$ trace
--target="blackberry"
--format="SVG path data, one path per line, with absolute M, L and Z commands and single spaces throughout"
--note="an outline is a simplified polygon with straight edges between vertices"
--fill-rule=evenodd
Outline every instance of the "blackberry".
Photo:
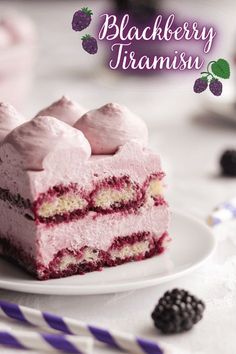
M 223 86 L 221 82 L 217 79 L 212 79 L 210 83 L 209 88 L 213 95 L 218 96 L 220 96 L 222 94 Z
M 82 37 L 82 45 L 84 50 L 90 54 L 96 54 L 98 50 L 97 39 L 89 35 L 86 35 Z
M 207 79 L 201 78 L 200 78 L 195 81 L 193 89 L 195 93 L 200 93 L 206 90 L 208 86 L 208 82 Z
M 205 308 L 205 304 L 200 300 L 191 294 L 187 291 L 179 289 L 175 289 L 171 291 L 167 291 L 164 295 L 159 301 L 154 310 L 151 316 L 154 321 L 155 326 L 164 334 L 171 334 L 183 332 L 191 329 L 196 323 L 202 319 L 203 313 Z
M 80 10 L 74 13 L 74 15 L 72 21 L 72 29 L 75 31 L 81 31 L 85 29 L 90 25 L 92 18 L 93 13 L 92 12 L 89 8 L 85 8 L 85 7 Z
M 236 150 L 230 149 L 232 150 L 226 150 L 222 155 L 220 159 L 220 164 L 223 175 L 227 176 L 236 177 Z

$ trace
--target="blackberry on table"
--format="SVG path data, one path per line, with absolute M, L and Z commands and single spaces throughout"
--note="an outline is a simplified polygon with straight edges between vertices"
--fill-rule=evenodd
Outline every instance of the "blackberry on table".
M 220 159 L 220 164 L 223 175 L 228 176 L 236 177 L 236 150 L 232 149 L 231 150 L 227 150 L 224 152 L 223 153 Z
M 201 78 L 200 78 L 195 81 L 193 89 L 195 93 L 200 93 L 206 90 L 208 86 L 208 82 L 207 79 Z
M 154 310 L 151 315 L 155 325 L 162 333 L 166 334 L 170 334 L 179 333 L 190 330 L 194 325 L 202 319 L 203 313 L 205 308 L 205 304 L 195 296 L 191 294 L 187 291 L 180 289 L 174 289 L 171 291 L 167 291 L 160 299 Z

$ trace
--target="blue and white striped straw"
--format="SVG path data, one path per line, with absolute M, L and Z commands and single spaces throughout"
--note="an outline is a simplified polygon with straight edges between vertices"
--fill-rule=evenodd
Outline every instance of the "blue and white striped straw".
M 12 348 L 25 350 L 30 349 L 43 351 L 45 353 L 58 351 L 66 353 L 75 354 L 91 354 L 93 347 L 93 339 L 86 337 L 71 336 L 59 334 L 40 333 L 25 331 L 21 331 L 9 329 L 4 330 L 0 329 L 0 345 L 10 347 Z
M 39 327 L 53 329 L 69 335 L 79 335 L 91 337 L 98 341 L 106 344 L 111 347 L 130 353 L 145 354 L 175 354 L 177 349 L 167 346 L 163 344 L 159 344 L 155 341 L 139 337 L 122 332 L 109 330 L 95 326 L 89 325 L 83 322 L 64 317 L 61 317 L 50 313 L 44 312 L 15 304 L 2 301 L 0 301 L 0 315 L 20 321 L 22 323 Z
M 231 220 L 236 219 L 236 198 L 233 199 L 227 202 L 225 202 L 219 205 L 209 216 L 207 221 L 210 226 L 214 226 L 213 227 L 223 223 Z

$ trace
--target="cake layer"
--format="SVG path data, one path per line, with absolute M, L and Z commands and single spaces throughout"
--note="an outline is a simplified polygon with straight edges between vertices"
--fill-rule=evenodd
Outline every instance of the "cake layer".
M 74 184 L 81 186 L 86 191 L 92 192 L 96 186 L 98 184 L 113 176 L 119 179 L 123 176 L 130 176 L 134 182 L 141 186 L 145 183 L 147 177 L 157 173 L 162 173 L 161 165 L 159 156 L 141 146 L 136 141 L 131 141 L 123 146 L 113 155 L 93 155 L 86 160 L 83 160 L 77 151 L 66 150 L 57 152 L 53 150 L 44 158 L 44 170 L 34 171 L 22 169 L 21 161 L 22 157 L 19 157 L 13 147 L 9 143 L 5 143 L 0 150 L 1 167 L 0 186 L 3 190 L 8 190 L 14 195 L 20 194 L 25 200 L 29 199 L 31 203 L 37 200 L 41 194 L 45 194 L 54 186 L 67 186 Z M 27 159 L 32 160 L 34 152 L 32 150 L 32 156 Z
M 128 235 L 130 232 L 135 233 L 146 231 L 153 233 L 158 237 L 167 230 L 169 215 L 168 207 L 165 205 L 154 206 L 156 205 L 145 204 L 134 213 L 119 212 L 119 213 L 100 215 L 95 212 L 91 212 L 82 219 L 76 220 L 69 223 L 63 223 L 49 227 L 44 224 L 37 225 L 20 214 L 17 208 L 8 208 L 5 202 L 0 201 L 1 214 L 0 216 L 1 232 L 0 237 L 8 239 L 18 247 L 23 247 L 29 255 L 38 259 L 42 264 L 47 265 L 50 263 L 56 253 L 65 248 L 78 250 L 86 246 L 103 250 L 107 250 L 111 245 L 115 237 Z M 6 218 L 8 222 L 5 222 Z
M 67 222 L 81 218 L 91 211 L 95 211 L 103 214 L 124 211 L 134 211 L 147 202 L 149 198 L 153 198 L 157 204 L 163 204 L 164 200 L 162 196 L 163 184 L 162 179 L 165 175 L 160 172 L 147 177 L 143 185 L 139 185 L 128 176 L 117 177 L 112 176 L 97 183 L 92 191 L 85 191 L 76 184 L 72 183 L 68 186 L 61 185 L 52 187 L 45 193 L 40 194 L 37 200 L 32 204 L 20 196 L 19 194 L 15 195 L 8 190 L 0 188 L 0 200 L 4 201 L 10 206 L 19 208 L 22 214 L 27 218 L 40 223 L 45 223 L 51 226 L 58 223 Z
M 85 246 L 77 250 L 73 250 L 65 248 L 56 253 L 50 263 L 46 266 L 28 255 L 23 248 L 16 246 L 6 239 L 0 238 L 0 253 L 6 258 L 22 266 L 29 272 L 37 276 L 38 279 L 43 280 L 64 277 L 77 274 L 84 274 L 84 273 L 102 269 L 102 267 L 110 267 L 133 261 L 139 261 L 161 253 L 165 250 L 167 243 L 170 239 L 166 232 L 159 237 L 157 237 L 151 233 L 146 231 L 137 233 L 133 233 L 127 236 L 121 237 L 116 237 L 110 247 L 106 251 L 95 248 Z
M 165 175 L 160 172 L 147 177 L 144 183 L 140 185 L 134 181 L 128 176 L 123 176 L 119 177 L 111 176 L 96 183 L 91 191 L 85 191 L 76 184 L 71 184 L 68 186 L 55 186 L 45 193 L 40 194 L 37 200 L 34 202 L 32 207 L 36 221 L 49 224 L 51 225 L 64 222 L 69 222 L 73 220 L 81 218 L 91 211 L 95 211 L 103 214 L 117 212 L 121 211 L 136 210 L 146 202 L 150 198 L 156 199 L 161 196 L 163 187 L 162 179 Z
M 33 220 L 25 216 L 26 210 L 10 203 L 6 201 L 0 200 L 0 238 L 4 238 L 10 241 L 10 243 L 15 245 L 18 247 L 23 247 L 27 254 L 35 258 L 37 253 L 36 250 L 37 246 L 36 242 L 37 238 L 37 226 Z
M 169 220 L 169 212 L 167 206 L 154 206 L 150 208 L 149 206 L 145 205 L 135 213 L 128 214 L 124 213 L 107 214 L 100 217 L 96 217 L 96 214 L 92 212 L 87 215 L 81 220 L 72 222 L 68 224 L 65 223 L 56 225 L 52 228 L 45 227 L 44 225 L 40 225 L 37 229 L 37 234 L 38 252 L 37 259 L 39 259 L 42 264 L 47 265 L 50 263 L 56 253 L 65 248 L 68 249 L 78 250 L 86 246 L 89 247 L 102 250 L 107 251 L 114 241 L 115 237 L 123 237 L 130 234 L 130 232 L 135 233 L 146 231 L 156 235 L 156 237 L 160 237 L 167 229 Z

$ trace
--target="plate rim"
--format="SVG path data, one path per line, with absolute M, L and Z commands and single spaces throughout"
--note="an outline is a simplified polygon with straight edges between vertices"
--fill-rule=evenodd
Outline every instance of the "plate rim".
M 67 296 L 69 295 L 73 296 L 77 295 L 97 295 L 117 293 L 146 288 L 165 283 L 179 278 L 195 270 L 203 265 L 213 254 L 216 248 L 217 243 L 212 229 L 200 219 L 184 212 L 171 209 L 170 211 L 171 215 L 175 215 L 191 221 L 198 224 L 198 226 L 203 228 L 207 232 L 210 239 L 211 247 L 208 252 L 199 260 L 195 263 L 175 273 L 162 276 L 149 278 L 144 280 L 140 279 L 131 282 L 129 281 L 124 281 L 115 285 L 114 283 L 110 284 L 95 285 L 89 284 L 90 285 L 57 284 L 53 284 L 53 279 L 44 281 L 40 281 L 35 279 L 29 280 L 19 281 L 1 280 L 1 274 L 0 277 L 0 289 L 15 291 L 17 292 L 30 294 Z M 47 287 L 43 286 L 47 283 Z M 76 275 L 70 278 L 76 277 L 76 276 Z M 60 282 L 60 279 L 56 280 Z M 50 284 L 46 282 L 50 282 Z

